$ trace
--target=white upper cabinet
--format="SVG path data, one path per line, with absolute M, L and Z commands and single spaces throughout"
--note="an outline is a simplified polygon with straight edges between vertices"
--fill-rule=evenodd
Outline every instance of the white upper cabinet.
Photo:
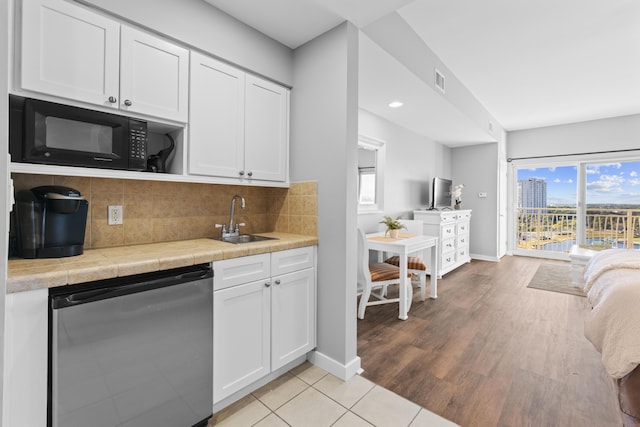
M 188 78 L 189 56 L 188 50 L 146 33 L 122 25 L 121 34 L 120 109 L 160 117 L 170 118 L 182 122 L 188 122 Z
M 100 105 L 116 105 L 119 93 L 119 38 L 120 24 L 70 3 L 58 0 L 24 0 L 22 4 L 22 37 L 20 86 L 25 89 Z M 114 103 L 109 102 L 110 97 Z
M 255 181 L 288 181 L 288 112 L 289 92 L 286 88 L 243 72 L 218 60 L 192 52 L 191 57 L 190 120 L 189 173 L 203 175 L 233 178 L 248 182 Z
M 186 122 L 188 118 L 188 50 L 146 33 L 121 25 L 117 22 L 83 7 L 61 0 L 24 0 L 22 16 L 20 75 L 20 88 L 91 104 L 105 106 L 182 122 Z
M 231 177 L 236 178 L 243 167 L 244 147 L 241 142 L 244 138 L 244 109 L 245 73 L 224 63 L 192 51 L 191 58 L 190 128 L 189 165 L 189 173 L 203 175 Z
M 245 172 L 255 179 L 277 181 L 286 181 L 288 145 L 288 90 L 280 86 L 248 74 L 246 80 L 245 107 L 245 160 L 244 164 Z

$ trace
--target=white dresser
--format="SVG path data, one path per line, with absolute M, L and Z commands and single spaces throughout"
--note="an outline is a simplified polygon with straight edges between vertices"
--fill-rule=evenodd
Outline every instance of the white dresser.
M 437 268 L 437 276 L 440 278 L 445 274 L 465 263 L 470 262 L 469 247 L 469 234 L 470 228 L 471 210 L 447 210 L 443 211 L 433 210 L 413 210 L 414 219 L 423 221 L 424 227 L 423 231 L 425 235 L 439 236 L 439 262 Z

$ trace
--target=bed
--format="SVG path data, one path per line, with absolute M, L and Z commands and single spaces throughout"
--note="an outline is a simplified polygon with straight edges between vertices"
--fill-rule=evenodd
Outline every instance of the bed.
M 601 354 L 603 364 L 608 374 L 615 380 L 618 390 L 618 398 L 622 412 L 625 426 L 640 426 L 640 342 L 640 251 L 621 249 L 610 249 L 596 253 L 584 267 L 584 290 L 592 308 L 585 321 L 585 336 Z

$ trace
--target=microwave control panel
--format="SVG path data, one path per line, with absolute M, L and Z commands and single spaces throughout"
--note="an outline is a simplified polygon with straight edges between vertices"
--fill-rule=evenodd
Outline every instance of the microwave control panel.
M 147 124 L 144 122 L 131 120 L 129 125 L 130 129 L 129 154 L 129 158 L 130 168 L 137 166 L 143 169 L 146 169 L 147 149 L 147 142 L 148 138 L 147 131 Z

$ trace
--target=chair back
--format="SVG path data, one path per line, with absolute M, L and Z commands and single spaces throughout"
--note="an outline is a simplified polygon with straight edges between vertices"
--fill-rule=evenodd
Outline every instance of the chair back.
M 369 268 L 369 252 L 367 240 L 365 235 L 363 231 L 358 227 L 358 245 L 357 268 L 357 277 L 358 287 L 361 288 L 371 281 L 371 278 Z

